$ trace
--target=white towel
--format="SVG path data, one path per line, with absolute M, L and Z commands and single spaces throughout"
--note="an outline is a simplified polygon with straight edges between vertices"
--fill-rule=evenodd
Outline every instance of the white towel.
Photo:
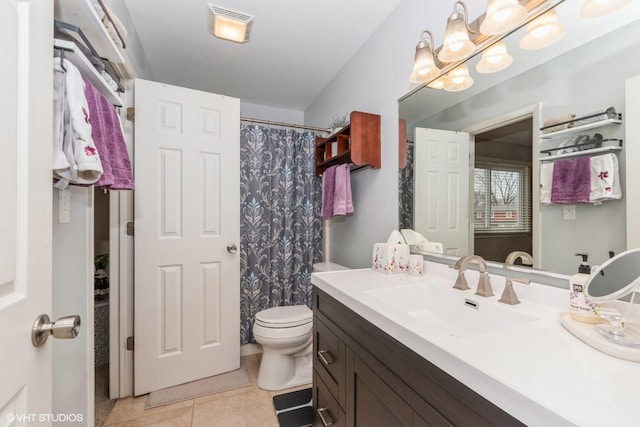
M 599 204 L 606 200 L 619 199 L 622 197 L 622 191 L 620 183 L 618 161 L 617 156 L 613 153 L 609 153 L 591 157 L 591 180 L 590 203 Z
M 540 166 L 540 204 L 551 204 L 552 184 L 553 178 L 554 162 L 543 162 Z

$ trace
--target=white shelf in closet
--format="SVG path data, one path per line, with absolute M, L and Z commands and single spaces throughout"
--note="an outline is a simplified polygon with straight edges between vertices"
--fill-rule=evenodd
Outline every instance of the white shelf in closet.
M 54 46 L 60 48 L 66 49 L 63 56 L 76 66 L 79 70 L 83 77 L 87 78 L 94 86 L 99 91 L 104 95 L 106 99 L 114 105 L 119 107 L 123 105 L 122 100 L 114 90 L 109 86 L 105 80 L 81 51 L 77 48 L 76 44 L 70 41 L 58 39 L 54 39 Z
M 583 125 L 544 134 L 541 134 L 539 138 L 546 140 L 550 140 L 571 135 L 576 134 L 611 124 L 621 124 L 623 120 L 616 118 L 612 118 L 608 119 L 602 120 Z
M 598 154 L 603 154 L 622 150 L 622 147 L 618 146 L 609 146 L 607 147 L 603 147 L 568 153 L 553 155 L 544 157 L 540 157 L 540 162 L 551 161 L 562 159 L 571 158 L 583 156 L 590 156 Z
M 124 64 L 125 60 L 118 46 L 114 43 L 93 6 L 89 0 L 55 0 L 54 14 L 56 19 L 80 27 L 100 56 L 105 58 L 112 62 Z

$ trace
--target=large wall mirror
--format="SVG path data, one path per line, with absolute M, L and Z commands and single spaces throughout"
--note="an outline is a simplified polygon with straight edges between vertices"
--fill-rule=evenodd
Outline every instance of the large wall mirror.
M 514 61 L 509 68 L 494 74 L 479 74 L 475 69 L 481 55 L 477 54 L 466 62 L 475 82 L 470 88 L 459 92 L 449 92 L 425 86 L 406 95 L 399 101 L 399 117 L 406 122 L 409 145 L 407 166 L 400 170 L 400 228 L 413 228 L 431 240 L 442 241 L 446 254 L 458 256 L 476 253 L 491 261 L 504 262 L 508 253 L 518 250 L 533 254 L 535 268 L 563 274 L 575 274 L 580 260 L 575 253 L 588 253 L 591 265 L 603 263 L 610 255 L 627 249 L 625 192 L 634 190 L 625 183 L 625 167 L 640 161 L 627 158 L 624 145 L 638 143 L 625 138 L 625 121 L 640 119 L 625 117 L 625 80 L 640 74 L 640 2 L 634 2 L 620 11 L 598 18 L 580 18 L 579 11 L 583 1 L 562 2 L 555 9 L 559 19 L 566 29 L 564 37 L 550 47 L 526 52 L 517 46 L 526 28 L 515 31 L 503 40 Z M 564 205 L 540 203 L 540 128 L 546 120 L 572 113 L 578 115 L 604 109 L 611 106 L 622 115 L 622 122 L 584 132 L 593 138 L 597 132 L 606 138 L 623 140 L 622 150 L 616 152 L 623 193 L 621 200 L 611 200 L 598 205 L 586 203 Z M 445 145 L 442 156 L 469 161 L 465 185 L 461 185 L 450 172 L 449 181 L 429 179 L 436 150 L 428 148 Z M 448 144 L 439 131 L 464 132 L 469 134 L 470 146 Z M 491 178 L 503 180 L 502 188 L 514 187 L 498 197 L 491 190 Z M 505 223 L 492 228 L 501 217 Z M 451 239 L 442 230 L 454 232 Z

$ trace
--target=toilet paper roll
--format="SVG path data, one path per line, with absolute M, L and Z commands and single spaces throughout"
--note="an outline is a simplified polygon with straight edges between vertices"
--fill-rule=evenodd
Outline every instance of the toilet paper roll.
M 410 255 L 409 264 L 409 274 L 416 276 L 424 274 L 424 260 L 422 255 Z

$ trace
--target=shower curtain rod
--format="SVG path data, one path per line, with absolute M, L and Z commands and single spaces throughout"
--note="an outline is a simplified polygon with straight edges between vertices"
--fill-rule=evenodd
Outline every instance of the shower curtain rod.
M 241 121 L 270 125 L 274 125 L 278 126 L 294 128 L 310 130 L 321 132 L 329 132 L 329 128 L 322 128 L 313 126 L 301 125 L 279 122 L 265 120 L 241 117 Z

